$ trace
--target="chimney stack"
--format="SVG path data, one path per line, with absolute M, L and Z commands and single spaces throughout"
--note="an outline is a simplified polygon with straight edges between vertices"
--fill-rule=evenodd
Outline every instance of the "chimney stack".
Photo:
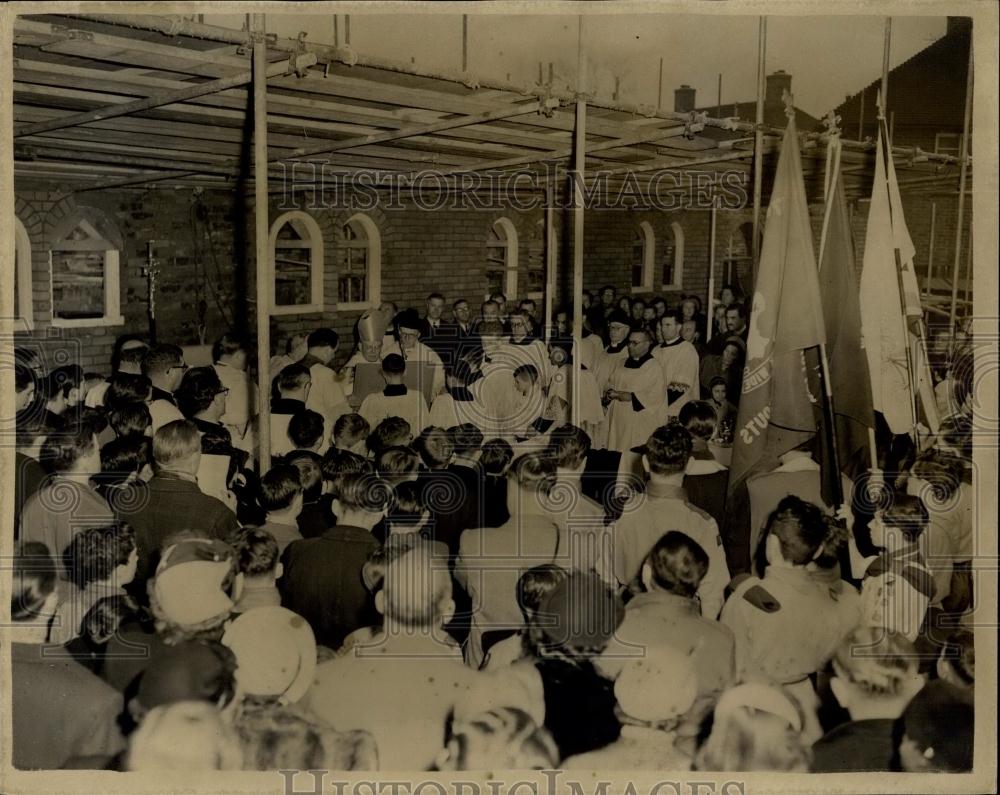
M 678 88 L 674 90 L 674 111 L 686 113 L 695 110 L 695 98 L 696 90 L 687 84 L 683 84 Z
M 765 106 L 776 106 L 781 107 L 783 92 L 787 90 L 791 93 L 791 84 L 792 76 L 783 70 L 779 70 L 766 76 Z
M 972 19 L 969 17 L 961 17 L 949 16 L 947 19 L 946 35 L 960 34 L 959 33 L 968 35 L 972 29 Z

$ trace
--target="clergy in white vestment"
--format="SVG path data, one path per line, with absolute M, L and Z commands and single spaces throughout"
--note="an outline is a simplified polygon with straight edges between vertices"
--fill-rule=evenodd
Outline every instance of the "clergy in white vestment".
M 336 331 L 330 328 L 320 328 L 311 332 L 307 340 L 308 349 L 306 355 L 298 362 L 309 369 L 312 383 L 305 406 L 323 416 L 325 428 L 332 429 L 339 417 L 353 411 L 348 402 L 336 373 L 331 366 L 339 344 L 339 336 Z
M 620 309 L 614 309 L 608 316 L 608 344 L 601 348 L 594 361 L 593 371 L 599 394 L 603 395 L 606 389 L 610 386 L 612 377 L 615 371 L 628 357 L 628 335 L 631 328 L 631 321 L 627 313 Z M 608 448 L 609 418 L 606 411 L 605 415 L 592 434 L 593 445 L 596 450 Z
M 440 356 L 433 350 L 419 340 L 422 324 L 421 319 L 415 309 L 406 309 L 396 315 L 394 323 L 397 331 L 400 353 L 407 363 L 423 362 L 431 366 L 433 371 L 433 379 L 431 391 L 431 395 L 435 397 L 443 391 L 445 386 L 444 366 Z
M 642 444 L 661 423 L 665 391 L 661 368 L 651 354 L 653 339 L 651 332 L 643 327 L 630 332 L 628 339 L 629 358 L 613 372 L 610 386 L 604 391 L 604 400 L 609 406 L 609 435 L 608 448 L 625 453 Z
M 531 334 L 532 328 L 531 320 L 524 309 L 516 309 L 510 313 L 509 321 L 511 332 L 502 349 L 501 356 L 507 358 L 513 363 L 515 368 L 524 365 L 533 365 L 537 371 L 542 385 L 546 385 L 548 381 L 549 358 L 545 344 L 539 339 Z
M 353 394 L 355 372 L 358 365 L 366 363 L 381 363 L 382 359 L 390 354 L 399 354 L 400 350 L 393 336 L 385 332 L 392 320 L 392 316 L 386 311 L 379 309 L 366 311 L 358 321 L 357 330 L 359 339 L 357 348 L 342 369 L 345 395 Z
M 400 354 L 390 354 L 382 360 L 381 371 L 386 383 L 384 390 L 367 395 L 362 402 L 358 413 L 374 428 L 389 417 L 400 417 L 408 422 L 414 435 L 419 434 L 429 423 L 429 410 L 422 393 L 417 390 L 409 390 L 404 383 L 406 363 Z
M 653 356 L 660 365 L 666 390 L 666 412 L 664 418 L 678 416 L 683 405 L 699 397 L 699 386 L 700 359 L 696 348 L 681 336 L 682 321 L 677 310 L 669 310 L 659 319 L 663 343 L 653 349 Z
M 524 344 L 527 337 L 521 336 L 513 343 L 509 337 L 504 338 L 502 326 L 498 321 L 483 321 L 479 329 L 483 351 L 481 370 L 482 377 L 475 381 L 470 387 L 483 412 L 484 418 L 480 427 L 487 438 L 498 436 L 512 441 L 514 436 L 522 433 L 524 424 L 520 417 L 524 409 L 525 396 L 519 391 L 515 382 L 514 373 L 523 366 L 531 365 L 542 380 L 538 362 L 539 348 L 544 351 L 544 344 L 533 340 L 531 344 Z
M 601 403 L 601 397 L 593 371 L 581 361 L 578 387 L 573 389 L 573 352 L 583 346 L 574 346 L 570 339 L 560 338 L 551 340 L 549 347 L 551 376 L 547 393 L 547 416 L 553 419 L 558 426 L 572 422 L 572 400 L 575 393 L 579 405 L 578 424 L 592 438 L 604 419 L 604 412 Z
M 446 370 L 446 389 L 434 399 L 430 409 L 429 425 L 447 429 L 463 424 L 470 423 L 486 434 L 488 425 L 485 421 L 484 410 L 470 386 L 476 380 L 481 377 L 477 368 L 474 372 L 468 362 L 461 361 L 455 366 Z

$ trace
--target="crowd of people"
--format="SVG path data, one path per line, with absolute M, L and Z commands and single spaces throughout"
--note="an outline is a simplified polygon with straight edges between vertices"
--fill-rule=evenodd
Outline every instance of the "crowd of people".
M 939 393 L 950 408 L 937 435 L 895 444 L 891 468 L 845 480 L 845 504 L 825 505 L 815 451 L 806 443 L 734 490 L 728 468 L 746 351 L 747 309 L 728 285 L 705 315 L 698 298 L 639 300 L 607 287 L 584 295 L 583 334 L 573 338 L 570 310 L 557 310 L 546 328 L 534 303 L 491 296 L 475 315 L 468 301 L 429 295 L 424 313 L 387 304 L 360 317 L 346 360 L 336 330 L 317 327 L 272 357 L 269 411 L 262 421 L 250 343 L 231 332 L 214 343 L 211 366 L 188 367 L 180 346 L 126 335 L 117 342 L 108 373 L 89 373 L 70 363 L 48 369 L 27 350 L 17 351 L 17 434 L 12 619 L 13 764 L 20 769 L 207 770 L 422 770 L 549 769 L 847 772 L 864 771 L 961 772 L 972 768 L 975 655 L 971 625 L 975 539 L 969 368 L 946 366 Z

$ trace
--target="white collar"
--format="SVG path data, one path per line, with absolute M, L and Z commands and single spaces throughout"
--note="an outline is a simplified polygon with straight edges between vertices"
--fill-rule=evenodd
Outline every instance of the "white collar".
M 714 459 L 697 459 L 692 457 L 689 460 L 685 470 L 685 474 L 695 476 L 712 474 L 717 472 L 726 470 L 728 468 Z
M 793 472 L 816 471 L 820 471 L 820 465 L 809 456 L 801 455 L 797 455 L 785 459 L 773 472 Z

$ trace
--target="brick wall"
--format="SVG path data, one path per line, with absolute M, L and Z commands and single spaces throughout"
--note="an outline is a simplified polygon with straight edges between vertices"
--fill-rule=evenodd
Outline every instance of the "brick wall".
M 16 214 L 26 228 L 32 245 L 35 340 L 74 341 L 72 357 L 88 369 L 106 370 L 114 340 L 120 334 L 147 330 L 146 243 L 152 238 L 161 267 L 157 297 L 157 330 L 160 339 L 197 345 L 200 331 L 209 343 L 234 324 L 255 333 L 253 207 L 234 206 L 232 192 L 153 190 L 77 194 L 76 198 L 59 198 L 37 186 L 32 189 L 17 187 Z M 528 210 L 466 209 L 424 210 L 405 200 L 367 213 L 382 236 L 381 299 L 421 308 L 430 291 L 443 292 L 449 302 L 462 296 L 477 307 L 485 292 L 486 243 L 496 219 L 507 216 L 517 230 L 521 293 L 525 288 L 528 263 L 544 263 L 544 213 L 541 206 Z M 594 209 L 586 211 L 584 288 L 596 291 L 605 283 L 615 284 L 620 294 L 629 293 L 633 241 L 640 224 L 647 221 L 654 231 L 657 284 L 666 243 L 679 227 L 684 245 L 682 287 L 676 291 L 661 291 L 658 283 L 647 297 L 662 294 L 672 306 L 681 294 L 693 293 L 706 302 L 709 278 L 710 214 L 708 210 L 653 211 L 634 209 Z M 51 330 L 48 249 L 79 217 L 90 218 L 120 244 L 122 326 Z M 274 317 L 271 324 L 272 348 L 277 349 L 290 335 L 326 324 L 334 327 L 346 338 L 341 355 L 347 356 L 352 328 L 360 312 L 337 312 L 337 277 L 344 224 L 354 213 L 348 209 L 311 209 L 324 242 L 324 311 Z M 752 213 L 745 208 L 717 211 L 715 294 L 726 279 L 726 257 L 735 256 L 735 280 L 749 291 L 753 273 L 746 254 Z M 572 287 L 572 212 L 555 212 L 559 268 L 553 305 L 568 303 Z M 925 270 L 931 200 L 923 196 L 905 199 L 909 227 L 916 246 L 918 272 Z M 938 199 L 935 261 L 939 267 L 953 258 L 955 200 Z M 867 203 L 855 207 L 854 223 L 860 263 Z M 820 207 L 814 207 L 814 234 L 818 242 Z M 271 207 L 272 222 L 288 208 Z

